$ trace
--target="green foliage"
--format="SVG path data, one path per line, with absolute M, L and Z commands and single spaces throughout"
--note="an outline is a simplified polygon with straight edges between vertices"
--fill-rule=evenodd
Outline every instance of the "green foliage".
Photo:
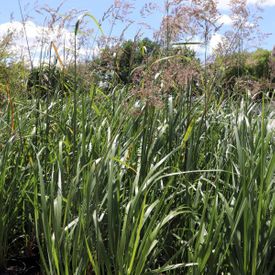
M 9 48 L 12 37 L 12 34 L 9 34 L 0 41 L 0 100 L 3 95 L 7 93 L 7 89 L 12 91 L 12 96 L 16 94 L 19 95 L 24 88 L 25 84 L 25 78 L 26 70 L 22 61 L 14 60 L 14 55 L 10 52 Z
M 0 136 L 0 250 L 3 269 L 8 267 L 8 258 L 23 260 L 21 255 L 31 257 L 30 248 L 37 247 L 42 273 L 49 274 L 159 274 L 165 272 L 169 274 L 272 274 L 274 267 L 274 193 L 275 145 L 272 133 L 267 131 L 269 109 L 262 106 L 262 116 L 256 115 L 258 106 L 247 101 L 237 102 L 229 98 L 222 102 L 211 96 L 216 91 L 208 90 L 207 109 L 203 97 L 191 98 L 192 86 L 178 94 L 167 97 L 160 108 L 136 102 L 136 97 L 129 98 L 127 87 L 114 89 L 111 95 L 96 86 L 92 86 L 89 93 L 82 93 L 77 97 L 75 134 L 72 125 L 73 96 L 70 92 L 66 98 L 52 97 L 49 102 L 34 98 L 18 100 L 15 106 L 15 133 L 10 128 L 10 109 L 5 111 L 0 122 L 1 131 Z
M 69 72 L 65 72 L 65 70 L 62 70 L 55 66 L 41 66 L 43 67 L 38 67 L 31 70 L 28 77 L 27 84 L 27 91 L 29 96 L 33 96 L 37 97 L 44 98 L 48 95 L 52 95 L 57 94 L 63 96 L 69 93 L 73 88 L 74 81 L 74 77 Z
M 266 79 L 270 79 L 270 62 L 271 52 L 268 50 L 261 49 L 257 49 L 256 51 L 249 54 L 246 60 L 246 64 L 248 73 L 252 76 L 257 79 L 263 78 Z
M 253 95 L 257 94 L 260 92 L 268 92 L 270 88 L 271 70 L 271 63 L 270 65 L 271 53 L 267 50 L 259 49 L 254 52 L 250 52 L 236 53 L 229 55 L 221 57 L 221 56 L 216 57 L 215 61 L 211 65 L 211 71 L 217 75 L 218 83 L 222 90 L 231 91 L 230 94 L 234 89 L 240 96 L 240 92 L 244 92 L 248 89 Z
M 119 46 L 111 48 L 107 47 L 102 50 L 100 54 L 96 59 L 91 62 L 90 66 L 91 70 L 95 72 L 95 82 L 107 85 L 108 82 L 115 81 L 115 83 L 119 83 L 128 84 L 132 82 L 131 75 L 132 71 L 139 66 L 146 63 L 150 57 L 151 58 L 156 59 L 160 53 L 160 46 L 155 42 L 147 38 L 143 38 L 145 39 L 135 41 L 129 40 L 124 42 Z
M 155 59 L 160 55 L 160 47 L 157 43 L 152 41 L 147 38 L 137 41 L 133 41 L 129 40 L 124 42 L 121 47 L 117 52 L 117 55 L 115 59 L 116 69 L 116 73 L 124 84 L 131 83 L 131 72 L 137 67 L 147 62 L 149 57 Z
M 145 38 L 145 39 L 133 41 L 131 40 L 125 41 L 119 46 L 111 48 L 107 47 L 103 49 L 98 57 L 90 63 L 90 69 L 93 73 L 93 82 L 105 89 L 110 89 L 114 87 L 118 84 L 126 85 L 131 84 L 137 85 L 143 83 L 144 79 L 140 79 L 142 74 L 146 80 L 151 77 L 151 82 L 154 83 L 154 77 L 161 74 L 167 81 L 168 75 L 168 71 L 172 69 L 171 63 L 175 64 L 178 71 L 174 71 L 171 75 L 172 79 L 174 74 L 182 74 L 182 80 L 179 82 L 184 82 L 185 77 L 189 78 L 187 71 L 193 70 L 197 70 L 200 65 L 194 51 L 185 46 L 166 49 L 164 49 L 157 43 Z M 171 79 L 170 84 L 175 83 L 175 81 Z

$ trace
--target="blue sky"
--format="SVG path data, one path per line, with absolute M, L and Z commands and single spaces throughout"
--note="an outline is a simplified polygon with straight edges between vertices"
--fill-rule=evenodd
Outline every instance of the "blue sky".
M 106 10 L 113 4 L 114 0 L 65 0 L 61 10 L 63 12 L 70 9 L 85 10 L 92 14 L 99 20 L 103 15 Z M 31 14 L 34 18 L 32 19 L 38 24 L 43 24 L 43 18 L 35 13 L 32 8 L 36 3 L 40 6 L 47 5 L 51 7 L 56 7 L 63 1 L 57 0 L 39 0 L 41 1 L 33 0 L 21 0 L 21 4 L 23 8 L 25 13 Z M 5 9 L 0 10 L 0 24 L 10 21 L 10 15 L 13 15 L 14 20 L 21 21 L 20 11 L 19 9 L 18 0 L 11 0 L 6 2 Z M 140 16 L 139 11 L 146 2 L 150 2 L 147 0 L 130 0 L 135 4 L 135 9 L 132 13 L 132 17 L 135 21 L 139 22 L 143 20 Z M 135 32 L 141 29 L 148 36 L 152 35 L 152 31 L 149 31 L 137 24 L 133 24 L 129 30 L 127 34 L 131 38 Z M 158 28 L 160 20 L 160 14 L 157 14 L 146 21 L 151 25 L 155 27 L 154 29 Z M 124 26 L 121 25 L 117 25 L 114 31 L 119 35 Z M 105 33 L 109 33 L 108 24 L 104 28 Z
M 259 46 L 263 48 L 270 49 L 275 45 L 275 19 L 274 21 L 275 11 L 275 0 L 259 0 L 261 2 L 265 1 L 264 6 L 263 4 L 264 12 L 260 14 L 263 18 L 260 26 L 263 32 L 271 34 L 266 40 L 262 41 Z M 86 10 L 92 14 L 97 18 L 100 19 L 106 10 L 110 7 L 114 0 L 67 0 L 61 10 L 63 12 L 74 8 L 80 10 Z M 0 35 L 7 27 L 6 23 L 10 21 L 10 16 L 13 15 L 13 21 L 21 21 L 21 19 L 18 2 L 17 0 L 11 0 L 9 1 L 5 1 L 4 9 L 0 9 Z M 25 14 L 31 14 L 34 24 L 30 30 L 43 25 L 43 18 L 33 11 L 33 7 L 35 3 L 41 6 L 46 4 L 51 7 L 57 7 L 60 3 L 60 1 L 54 0 L 40 1 L 34 0 L 20 0 Z M 150 37 L 154 31 L 158 29 L 162 15 L 160 11 L 146 19 L 146 23 L 152 26 L 152 30 L 148 30 L 142 25 L 134 24 L 129 28 L 125 34 L 126 38 L 133 38 L 133 37 L 139 29 L 146 36 Z M 149 2 L 149 0 L 133 0 L 132 2 L 136 5 L 131 16 L 137 23 L 142 21 L 139 11 L 144 4 Z M 229 0 L 220 0 L 221 14 L 227 14 L 227 4 Z M 115 25 L 114 34 L 120 34 L 123 28 L 121 24 Z M 105 33 L 108 34 L 110 26 L 106 23 L 103 28 Z M 216 40 L 220 38 L 220 35 L 216 35 L 211 43 L 214 45 Z M 164 2 L 164 0 L 154 1 L 160 4 Z M 255 3 L 257 0 L 247 0 L 251 3 Z M 226 15 L 224 19 L 226 23 Z M 271 33 L 274 31 L 274 34 Z

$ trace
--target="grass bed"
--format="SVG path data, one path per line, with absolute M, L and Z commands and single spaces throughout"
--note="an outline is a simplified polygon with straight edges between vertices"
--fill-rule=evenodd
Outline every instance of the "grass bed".
M 54 274 L 175 274 L 274 274 L 275 252 L 275 198 L 274 193 L 275 145 L 272 132 L 267 130 L 269 110 L 263 104 L 261 115 L 255 115 L 256 105 L 248 100 L 238 101 L 228 98 L 221 102 L 212 97 L 206 102 L 205 98 L 195 97 L 191 102 L 187 91 L 165 97 L 161 108 L 141 102 L 137 104 L 135 97 L 130 97 L 126 88 L 114 89 L 112 94 L 106 94 L 97 87 L 92 87 L 89 93 L 82 93 L 78 91 L 63 98 L 53 96 L 47 100 L 16 98 L 12 103 L 2 107 L 0 123 L 0 265 L 3 272 Z

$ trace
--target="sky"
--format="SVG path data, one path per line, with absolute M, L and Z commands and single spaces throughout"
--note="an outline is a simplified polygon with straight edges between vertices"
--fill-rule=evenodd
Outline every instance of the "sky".
M 55 8 L 62 2 L 59 0 L 39 0 L 21 0 L 21 4 L 24 16 L 30 15 L 27 19 L 26 30 L 31 47 L 39 47 L 35 38 L 40 33 L 48 32 L 44 26 L 45 14 L 42 15 L 34 11 L 34 6 L 38 7 L 47 6 Z M 136 21 L 125 32 L 125 38 L 133 38 L 138 31 L 147 37 L 152 37 L 153 33 L 157 30 L 160 24 L 160 20 L 163 15 L 161 11 L 149 16 L 145 19 L 141 17 L 139 11 L 144 4 L 149 2 L 149 0 L 132 0 L 135 6 L 130 17 Z M 275 22 L 274 18 L 275 12 L 275 0 L 247 0 L 250 5 L 260 1 L 263 11 L 261 14 L 262 18 L 260 22 L 260 27 L 263 32 L 269 34 L 264 40 L 260 41 L 259 47 L 271 50 L 275 44 Z M 20 27 L 21 18 L 18 0 L 0 0 L 2 2 L 0 13 L 0 37 L 10 29 L 22 30 L 22 24 Z M 60 11 L 63 15 L 67 10 L 75 9 L 89 12 L 100 21 L 106 10 L 113 4 L 114 0 L 66 0 Z M 224 24 L 224 30 L 230 27 L 231 22 L 227 15 L 228 11 L 228 2 L 231 0 L 219 0 L 219 7 L 222 15 L 220 22 Z M 73 33 L 73 26 L 68 26 L 63 30 L 62 39 L 68 41 L 72 39 Z M 17 46 L 26 47 L 26 40 L 21 33 L 17 39 L 14 49 L 18 51 Z M 215 47 L 222 37 L 222 33 L 218 33 L 210 40 L 210 48 Z M 117 35 L 121 33 L 125 25 L 118 24 L 114 26 L 112 33 Z M 111 27 L 107 20 L 105 25 L 103 25 L 103 30 L 105 34 L 109 34 Z M 55 40 L 57 34 L 55 32 L 48 35 L 47 39 Z M 91 20 L 88 27 L 95 27 L 95 24 Z M 156 1 L 158 4 L 162 4 L 164 0 Z M 145 20 L 146 25 L 140 23 Z M 96 31 L 90 35 L 95 35 Z

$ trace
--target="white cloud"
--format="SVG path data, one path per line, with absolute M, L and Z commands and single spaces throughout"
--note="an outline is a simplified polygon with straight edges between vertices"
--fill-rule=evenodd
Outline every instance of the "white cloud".
M 219 18 L 218 23 L 218 24 L 222 24 L 226 26 L 228 26 L 232 25 L 232 19 L 226 14 L 224 14 Z
M 25 37 L 24 27 L 21 22 L 14 21 L 9 23 L 0 24 L 0 39 L 6 35 L 9 32 L 13 34 L 13 41 L 10 50 L 12 51 L 16 58 L 24 58 L 25 61 L 29 61 L 28 47 L 27 46 L 26 35 L 28 41 L 29 46 L 32 60 L 35 65 L 39 64 L 40 60 L 40 56 L 43 56 L 44 62 L 48 62 L 49 54 L 49 47 L 51 42 L 54 42 L 59 52 L 61 59 L 69 61 L 73 58 L 74 40 L 74 34 L 68 30 L 64 28 L 50 28 L 37 25 L 31 21 L 27 21 L 25 24 L 26 36 Z M 87 56 L 87 49 L 82 49 L 78 50 L 78 55 L 82 57 Z M 66 49 L 66 55 L 64 58 L 64 46 Z M 54 51 L 52 51 L 52 55 L 54 55 Z M 96 53 L 93 50 L 92 53 Z M 90 52 L 91 55 L 91 49 Z
M 263 6 L 275 6 L 275 0 L 248 0 L 248 3 L 253 4 L 259 4 Z
M 218 8 L 222 10 L 227 10 L 229 7 L 230 0 L 219 0 L 218 3 Z
M 275 0 L 247 0 L 247 3 L 250 4 L 258 4 L 264 7 L 267 6 L 275 6 Z M 230 0 L 218 0 L 218 5 L 219 9 L 224 10 L 230 9 L 229 8 L 229 6 Z
M 222 42 L 223 37 L 225 37 L 221 34 L 217 33 L 215 33 L 211 38 L 208 44 L 207 49 L 207 55 L 212 55 L 214 50 L 216 49 L 220 42 Z M 193 50 L 202 58 L 205 52 L 205 45 L 203 41 L 201 41 L 201 45 L 190 45 L 189 48 Z M 192 40 L 194 41 L 198 41 L 201 40 L 197 37 L 196 37 Z
M 223 35 L 222 35 L 218 33 L 214 34 L 211 38 L 211 39 L 209 43 L 209 47 L 211 52 L 217 47 L 220 42 L 222 42 Z

